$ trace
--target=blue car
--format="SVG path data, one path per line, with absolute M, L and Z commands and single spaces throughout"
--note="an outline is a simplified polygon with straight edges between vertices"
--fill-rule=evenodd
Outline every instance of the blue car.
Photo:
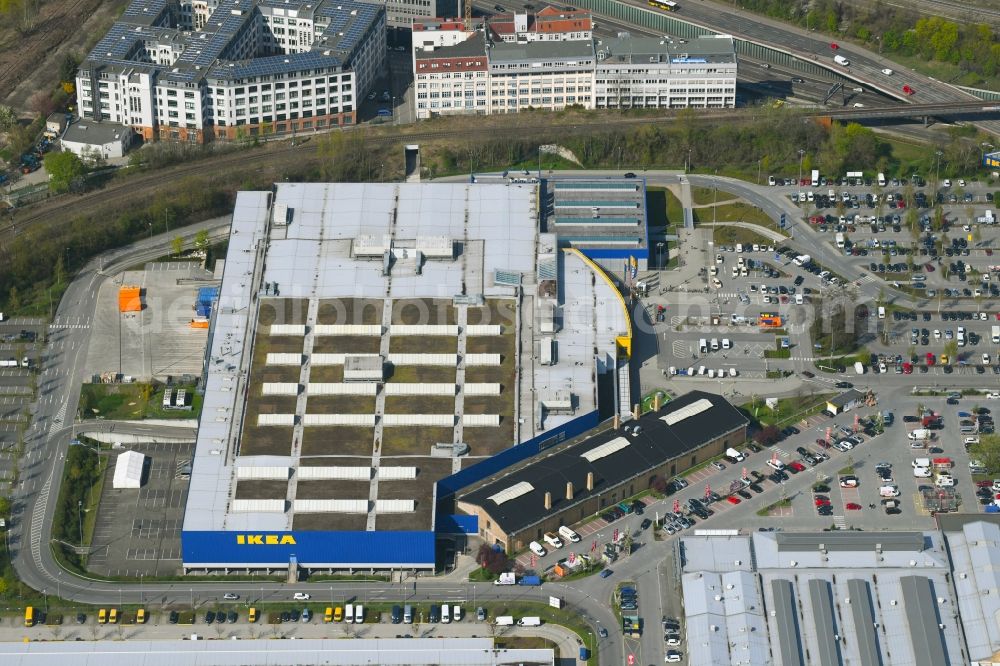
M 610 577 L 613 573 L 614 572 L 610 569 L 603 569 L 599 574 L 601 578 L 605 578 Z

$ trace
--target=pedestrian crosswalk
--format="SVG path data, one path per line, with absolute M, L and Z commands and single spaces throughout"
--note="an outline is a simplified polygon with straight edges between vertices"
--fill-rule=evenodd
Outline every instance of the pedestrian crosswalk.
M 49 326 L 49 331 L 68 329 L 89 329 L 91 325 L 87 324 L 64 324 L 54 323 Z
M 879 282 L 878 278 L 875 277 L 869 274 L 864 274 L 854 282 L 859 285 L 868 283 Z

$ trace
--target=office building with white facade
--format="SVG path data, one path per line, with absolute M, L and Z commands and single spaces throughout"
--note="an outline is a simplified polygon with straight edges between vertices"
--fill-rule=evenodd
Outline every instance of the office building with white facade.
M 214 139 L 230 139 L 274 132 L 294 132 L 348 125 L 356 122 L 357 103 L 385 67 L 385 12 L 377 5 L 351 1 L 287 2 L 275 0 L 230 0 L 192 4 L 171 0 L 134 0 L 79 67 L 76 82 L 78 106 L 81 118 L 129 126 L 146 140 L 169 139 L 200 143 Z
M 730 35 L 712 35 L 690 40 L 623 36 L 619 38 L 598 41 L 596 45 L 596 60 L 593 102 L 595 108 L 735 108 L 737 62 L 733 39 Z
M 497 15 L 469 27 L 459 20 L 440 19 L 413 24 L 414 75 L 417 119 L 439 115 L 511 113 L 530 108 L 556 110 L 575 105 L 585 108 L 734 108 L 737 62 L 732 36 L 708 36 L 688 41 L 651 38 L 630 38 L 626 33 L 615 39 L 594 41 L 589 13 L 546 8 L 535 14 Z

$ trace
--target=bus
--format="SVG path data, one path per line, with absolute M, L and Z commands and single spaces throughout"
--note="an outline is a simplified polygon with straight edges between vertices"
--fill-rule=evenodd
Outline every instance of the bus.
M 648 6 L 661 9 L 665 11 L 675 11 L 679 10 L 679 5 L 671 0 L 648 0 Z
M 26 627 L 31 627 L 35 624 L 35 619 L 34 610 L 32 606 L 27 606 L 25 610 L 24 619 L 24 623 Z

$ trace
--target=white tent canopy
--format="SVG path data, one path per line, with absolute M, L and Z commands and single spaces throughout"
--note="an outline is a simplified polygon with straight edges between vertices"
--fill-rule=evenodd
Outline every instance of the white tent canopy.
M 126 451 L 118 456 L 116 463 L 113 479 L 113 489 L 137 489 L 141 487 L 143 470 L 145 458 L 144 454 L 134 451 Z

